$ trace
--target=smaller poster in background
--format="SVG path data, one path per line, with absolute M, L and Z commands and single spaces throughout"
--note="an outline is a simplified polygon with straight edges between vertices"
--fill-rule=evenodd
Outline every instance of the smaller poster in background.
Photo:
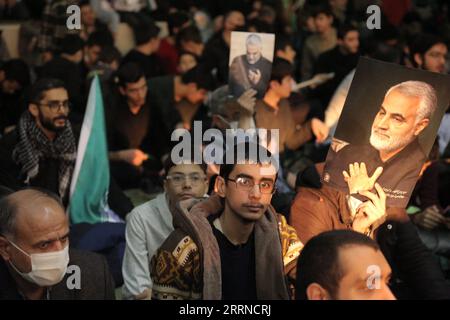
M 256 98 L 261 99 L 263 98 L 270 80 L 274 52 L 275 38 L 275 34 L 240 32 L 232 32 L 231 37 L 229 68 L 229 86 L 230 94 L 235 97 L 239 97 L 247 90 L 251 88 L 257 91 Z

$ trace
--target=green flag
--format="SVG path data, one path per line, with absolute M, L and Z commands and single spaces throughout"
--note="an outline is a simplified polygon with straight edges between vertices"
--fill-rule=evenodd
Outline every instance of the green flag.
M 71 223 L 82 223 L 123 222 L 108 206 L 108 194 L 110 182 L 110 176 L 105 124 L 103 102 L 99 80 L 96 75 L 91 84 L 87 105 L 78 145 L 76 162 L 74 172 L 71 183 L 69 211 Z

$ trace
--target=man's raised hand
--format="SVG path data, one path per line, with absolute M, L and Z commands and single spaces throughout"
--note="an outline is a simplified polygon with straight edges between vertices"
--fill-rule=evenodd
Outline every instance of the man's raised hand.
M 343 171 L 344 180 L 346 181 L 349 189 L 349 194 L 355 194 L 361 191 L 369 191 L 373 189 L 375 183 L 382 173 L 383 171 L 383 167 L 378 167 L 375 171 L 371 177 L 369 177 L 367 171 L 366 166 L 364 162 L 360 163 L 355 162 L 355 163 L 349 165 L 349 172 Z
M 377 183 L 375 183 L 376 194 L 369 191 L 361 191 L 358 193 L 370 199 L 364 202 L 357 208 L 354 220 L 352 226 L 353 230 L 358 231 L 356 232 L 366 233 L 373 224 L 377 221 L 385 217 L 386 213 L 386 195 L 381 186 Z

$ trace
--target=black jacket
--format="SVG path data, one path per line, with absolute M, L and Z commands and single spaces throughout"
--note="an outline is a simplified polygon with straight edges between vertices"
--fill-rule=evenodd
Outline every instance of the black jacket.
M 450 299 L 450 285 L 447 283 L 439 266 L 432 254 L 425 246 L 420 239 L 416 229 L 412 222 L 403 223 L 394 221 L 387 221 L 377 229 L 376 239 L 393 272 L 391 288 L 397 299 Z
M 95 253 L 88 252 L 70 249 L 69 254 L 70 258 L 68 271 L 62 281 L 57 284 L 50 289 L 49 296 L 50 300 L 115 300 L 114 289 L 114 283 L 112 278 L 105 258 Z M 4 260 L 0 258 L 0 300 L 22 300 L 23 298 L 19 293 L 17 289 L 16 284 Z M 79 267 L 80 273 L 80 289 L 69 289 L 68 284 L 74 284 L 73 277 L 76 272 L 69 268 L 73 265 Z

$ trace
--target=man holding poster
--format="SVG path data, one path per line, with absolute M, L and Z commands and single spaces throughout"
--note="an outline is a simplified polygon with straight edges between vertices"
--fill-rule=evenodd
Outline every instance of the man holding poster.
M 384 190 L 395 206 L 406 206 L 412 188 L 417 179 L 423 163 L 427 158 L 418 141 L 418 137 L 428 125 L 436 109 L 437 101 L 435 89 L 429 84 L 422 81 L 405 81 L 389 88 L 371 126 L 371 133 L 368 145 L 345 145 L 334 157 L 332 170 L 325 169 L 324 181 L 343 189 L 350 188 L 349 192 L 354 195 L 363 190 L 371 190 L 376 180 L 383 186 L 389 186 Z M 361 175 L 368 177 L 368 179 L 355 178 Z M 409 161 L 410 157 L 416 161 Z M 368 173 L 372 174 L 371 178 Z

